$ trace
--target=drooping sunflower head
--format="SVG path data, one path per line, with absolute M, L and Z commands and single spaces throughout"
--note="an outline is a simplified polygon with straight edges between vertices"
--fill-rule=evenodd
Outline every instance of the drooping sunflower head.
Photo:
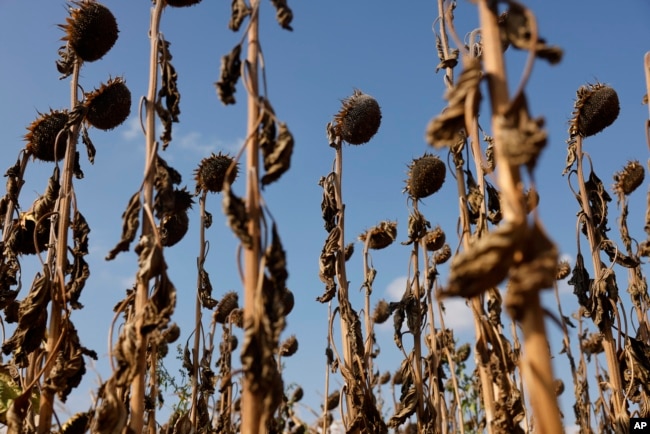
M 626 166 L 614 175 L 615 184 L 614 185 L 614 190 L 619 196 L 631 194 L 634 191 L 643 183 L 645 171 L 643 166 L 637 160 L 628 162 Z
M 409 167 L 408 173 L 408 177 L 404 191 L 408 193 L 410 197 L 416 200 L 422 199 L 431 195 L 439 190 L 444 182 L 446 174 L 446 164 L 436 156 L 429 154 L 413 160 Z
M 342 108 L 335 116 L 334 121 L 334 133 L 346 142 L 354 145 L 358 145 L 366 143 L 376 134 L 380 125 L 382 116 L 379 104 L 372 96 L 366 94 L 355 88 L 353 95 L 343 100 Z
M 91 0 L 79 0 L 72 3 L 75 7 L 70 7 L 70 15 L 62 27 L 66 33 L 62 39 L 68 42 L 75 54 L 84 61 L 91 62 L 102 58 L 113 46 L 117 39 L 119 30 L 115 17 L 106 6 Z
M 128 118 L 131 108 L 131 93 L 122 77 L 109 80 L 106 84 L 102 84 L 100 88 L 85 94 L 85 105 L 87 110 L 86 119 L 88 123 L 96 128 L 103 130 L 110 130 L 120 125 Z
M 221 192 L 229 168 L 234 160 L 230 155 L 220 153 L 211 155 L 211 156 L 203 159 L 195 171 L 196 188 L 196 192 L 207 191 L 215 193 Z M 236 164 L 228 175 L 228 182 L 231 183 L 236 179 L 238 172 L 238 167 Z
M 358 239 L 365 243 L 367 239 L 369 249 L 377 250 L 382 249 L 390 245 L 395 240 L 397 233 L 397 222 L 385 220 L 376 226 L 359 235 Z
M 50 162 L 59 161 L 63 159 L 66 151 L 68 134 L 66 128 L 69 116 L 67 110 L 51 110 L 50 113 L 42 114 L 27 127 L 28 133 L 23 137 L 27 142 L 26 147 L 26 151 L 37 159 Z
M 571 119 L 569 133 L 574 136 L 590 137 L 600 132 L 612 124 L 618 117 L 620 110 L 618 95 L 612 87 L 599 83 L 579 87 L 577 93 L 577 97 L 574 106 L 573 118 Z

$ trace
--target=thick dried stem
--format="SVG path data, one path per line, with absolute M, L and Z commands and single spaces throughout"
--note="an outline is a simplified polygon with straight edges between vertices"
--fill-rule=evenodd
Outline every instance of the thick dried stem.
M 159 0 L 152 9 L 150 27 L 150 56 L 149 85 L 145 104 L 146 116 L 146 141 L 143 192 L 144 203 L 142 221 L 142 236 L 152 236 L 155 230 L 146 211 L 153 208 L 154 163 L 156 151 L 155 120 L 156 119 L 155 102 L 158 83 L 158 71 L 157 64 L 160 21 L 165 2 Z M 138 333 L 136 337 L 137 349 L 136 361 L 137 365 L 137 370 L 131 384 L 130 413 L 129 429 L 133 432 L 138 433 L 142 432 L 144 423 L 145 400 L 146 356 L 147 338 L 144 334 Z M 135 312 L 136 330 L 140 330 L 143 320 L 144 310 L 149 298 L 149 281 L 138 277 L 136 286 L 135 303 Z
M 258 79 L 259 38 L 259 0 L 251 0 L 252 13 L 248 33 L 248 49 L 247 58 L 248 80 L 248 108 L 246 177 L 247 181 L 246 192 L 246 202 L 249 219 L 248 231 L 252 240 L 251 247 L 244 250 L 245 271 L 244 282 L 244 328 L 248 327 L 253 324 L 258 313 L 256 307 L 260 296 L 258 283 L 261 254 L 260 235 L 260 215 L 259 168 L 259 141 L 257 132 L 259 112 Z M 254 434 L 262 434 L 266 432 L 265 425 L 265 415 L 263 397 L 260 393 L 253 390 L 253 385 L 247 379 L 246 373 L 244 373 L 242 396 L 242 432 Z

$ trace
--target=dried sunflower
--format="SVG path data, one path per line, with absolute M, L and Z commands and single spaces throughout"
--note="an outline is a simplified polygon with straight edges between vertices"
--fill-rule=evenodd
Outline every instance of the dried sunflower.
M 615 183 L 613 187 L 615 192 L 619 195 L 629 195 L 639 187 L 643 183 L 645 170 L 638 160 L 628 162 L 626 166 L 619 172 L 614 175 L 614 179 Z
M 424 238 L 425 245 L 427 250 L 431 252 L 436 251 L 440 249 L 444 246 L 446 238 L 444 231 L 439 227 L 441 226 L 436 226 L 434 229 L 427 232 Z
M 218 323 L 226 324 L 225 323 L 230 313 L 234 310 L 238 308 L 238 294 L 233 291 L 226 293 L 222 299 L 218 304 L 214 312 L 214 320 Z
M 59 161 L 64 158 L 67 145 L 67 139 L 68 135 L 65 129 L 69 118 L 67 110 L 53 111 L 51 109 L 50 113 L 42 114 L 27 127 L 28 131 L 24 138 L 27 142 L 26 147 L 26 151 L 37 159 L 50 162 Z
M 369 238 L 368 245 L 369 249 L 377 250 L 382 249 L 388 246 L 395 240 L 397 233 L 397 223 L 390 221 L 382 221 L 381 223 L 359 235 L 358 239 L 365 243 L 367 238 Z
M 422 199 L 431 195 L 439 190 L 444 182 L 446 173 L 446 168 L 445 163 L 436 156 L 429 154 L 413 160 L 409 167 L 408 178 L 404 191 L 408 193 L 410 197 L 416 200 Z
M 343 100 L 342 108 L 335 116 L 334 133 L 348 143 L 355 145 L 367 143 L 377 132 L 381 122 L 381 112 L 379 104 L 373 97 L 368 95 L 355 88 L 353 95 Z
M 131 108 L 131 93 L 122 77 L 109 80 L 106 84 L 102 84 L 100 88 L 85 94 L 86 120 L 90 125 L 102 130 L 110 130 L 120 125 L 128 118 Z
M 583 137 L 587 137 L 592 136 L 600 132 L 610 125 L 617 119 L 620 109 L 618 96 L 615 90 L 609 86 L 599 83 L 579 87 L 577 94 L 577 98 L 574 105 L 573 117 L 570 122 L 570 129 L 569 131 L 572 136 L 579 135 Z
M 78 57 L 84 61 L 91 62 L 102 58 L 113 46 L 117 39 L 119 30 L 114 16 L 107 7 L 94 1 L 88 0 L 75 1 L 71 4 L 78 6 L 70 9 L 70 16 L 66 20 L 66 24 L 60 25 L 66 33 L 62 40 L 67 41 Z
M 230 167 L 234 160 L 231 156 L 221 153 L 212 155 L 203 159 L 195 171 L 196 189 L 197 194 L 203 191 L 209 191 L 215 193 L 221 192 L 228 168 Z M 228 181 L 230 183 L 234 182 L 238 174 L 238 165 L 235 165 L 229 174 Z

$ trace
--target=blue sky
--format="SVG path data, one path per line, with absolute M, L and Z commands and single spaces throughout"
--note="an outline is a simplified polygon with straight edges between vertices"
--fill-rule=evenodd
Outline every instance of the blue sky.
M 408 210 L 403 188 L 408 163 L 431 149 L 424 141 L 425 125 L 445 106 L 442 73 L 435 74 L 437 59 L 432 25 L 438 14 L 435 0 L 406 2 L 358 0 L 289 2 L 294 12 L 293 33 L 278 27 L 270 2 L 262 1 L 261 42 L 267 69 L 268 96 L 279 119 L 287 123 L 297 141 L 290 171 L 263 193 L 276 220 L 289 259 L 289 286 L 296 296 L 296 307 L 288 320 L 286 335 L 296 334 L 301 345 L 297 355 L 286 360 L 285 381 L 301 383 L 306 393 L 305 403 L 317 409 L 324 384 L 327 307 L 314 300 L 324 289 L 318 277 L 318 257 L 326 235 L 321 221 L 319 177 L 330 172 L 334 154 L 326 141 L 325 126 L 339 109 L 341 100 L 358 88 L 375 97 L 383 109 L 382 126 L 370 144 L 344 148 L 344 200 L 346 204 L 346 238 L 352 242 L 364 230 L 385 219 L 398 220 L 398 241 L 405 239 Z M 566 155 L 565 142 L 576 90 L 583 84 L 599 81 L 616 88 L 622 108 L 618 121 L 585 143 L 597 173 L 611 187 L 613 173 L 633 158 L 644 164 L 648 156 L 643 132 L 648 108 L 640 103 L 645 92 L 642 62 L 644 53 L 650 49 L 650 4 L 643 0 L 624 1 L 526 1 L 537 17 L 541 36 L 564 49 L 564 60 L 556 67 L 537 62 L 527 89 L 530 113 L 544 116 L 550 138 L 535 174 L 541 197 L 540 217 L 566 257 L 576 256 L 575 217 L 578 208 L 562 172 Z M 94 166 L 82 160 L 85 178 L 75 182 L 78 204 L 90 224 L 91 276 L 81 299 L 86 308 L 72 314 L 83 343 L 101 354 L 95 372 L 105 380 L 108 376 L 107 342 L 113 307 L 132 283 L 138 260 L 133 252 L 124 253 L 111 263 L 102 259 L 119 239 L 122 213 L 130 196 L 139 188 L 143 173 L 144 141 L 137 118 L 138 100 L 147 90 L 149 43 L 147 36 L 151 1 L 104 1 L 118 19 L 120 34 L 116 45 L 102 60 L 84 65 L 79 83 L 87 92 L 113 76 L 123 76 L 133 95 L 132 115 L 126 123 L 111 132 L 89 131 L 98 151 Z M 163 157 L 183 175 L 183 184 L 194 190 L 193 171 L 209 152 L 236 152 L 245 135 L 245 92 L 239 85 L 236 106 L 222 106 L 213 87 L 218 78 L 220 60 L 241 38 L 227 29 L 231 2 L 206 0 L 194 8 L 166 9 L 160 29 L 170 44 L 182 96 L 180 123 L 174 125 L 173 141 Z M 1 170 L 13 164 L 24 143 L 25 129 L 38 113 L 69 106 L 69 80 L 60 80 L 54 64 L 63 33 L 57 26 L 67 18 L 65 2 L 48 0 L 0 0 L 0 116 Z M 180 342 L 188 338 L 192 326 L 198 245 L 198 213 L 195 205 L 188 236 L 166 252 L 171 277 L 180 293 L 175 318 L 183 330 Z M 220 197 L 211 195 L 207 205 L 216 220 L 207 235 L 211 246 L 205 269 L 210 273 L 216 299 L 228 290 L 241 290 L 235 263 L 236 243 L 222 216 Z M 398 244 L 373 254 L 374 267 L 378 270 L 373 297 L 397 298 L 407 272 L 409 248 Z M 433 224 L 441 224 L 454 248 L 458 208 L 454 184 L 449 176 L 441 191 L 423 201 L 420 209 Z M 52 165 L 37 162 L 28 166 L 20 204 L 26 209 L 44 189 Z M 382 371 L 397 369 L 400 356 L 393 345 L 391 328 L 380 328 L 378 337 L 382 351 L 377 363 Z M 456 321 L 461 339 L 473 340 L 469 311 L 460 300 L 448 304 L 449 321 Z M 643 240 L 644 193 L 642 188 L 631 196 L 630 221 L 632 236 Z M 461 0 L 456 10 L 456 27 L 461 37 L 478 26 L 475 5 Z M 85 407 L 98 380 L 91 370 L 67 407 Z M 354 294 L 363 281 L 360 244 L 347 269 Z M 507 58 L 511 87 L 517 85 L 525 56 L 508 49 Z M 34 257 L 23 259 L 25 292 L 39 263 Z M 573 421 L 570 379 L 566 377 L 567 390 L 562 399 L 568 426 Z M 566 312 L 577 305 L 565 282 L 562 302 Z M 552 351 L 557 355 L 560 338 L 550 323 Z M 557 375 L 566 375 L 565 358 L 555 358 Z M 610 210 L 610 226 L 614 237 L 617 211 L 615 203 Z M 244 183 L 237 181 L 234 189 L 242 195 Z M 545 304 L 555 310 L 550 296 Z

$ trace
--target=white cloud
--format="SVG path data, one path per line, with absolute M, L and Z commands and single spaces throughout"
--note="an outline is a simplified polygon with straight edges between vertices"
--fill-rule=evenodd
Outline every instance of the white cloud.
M 386 288 L 385 293 L 391 301 L 397 301 L 401 299 L 405 291 L 406 286 L 408 278 L 407 276 L 401 276 L 394 279 L 388 284 Z
M 137 116 L 133 116 L 125 122 L 125 126 L 121 128 L 122 137 L 128 141 L 132 141 L 139 137 L 145 137 L 141 127 L 140 122 Z
M 465 298 L 450 298 L 443 301 L 444 311 L 444 319 L 446 328 L 452 329 L 455 331 L 465 330 L 471 328 L 473 324 L 473 315 L 469 306 L 467 306 Z

